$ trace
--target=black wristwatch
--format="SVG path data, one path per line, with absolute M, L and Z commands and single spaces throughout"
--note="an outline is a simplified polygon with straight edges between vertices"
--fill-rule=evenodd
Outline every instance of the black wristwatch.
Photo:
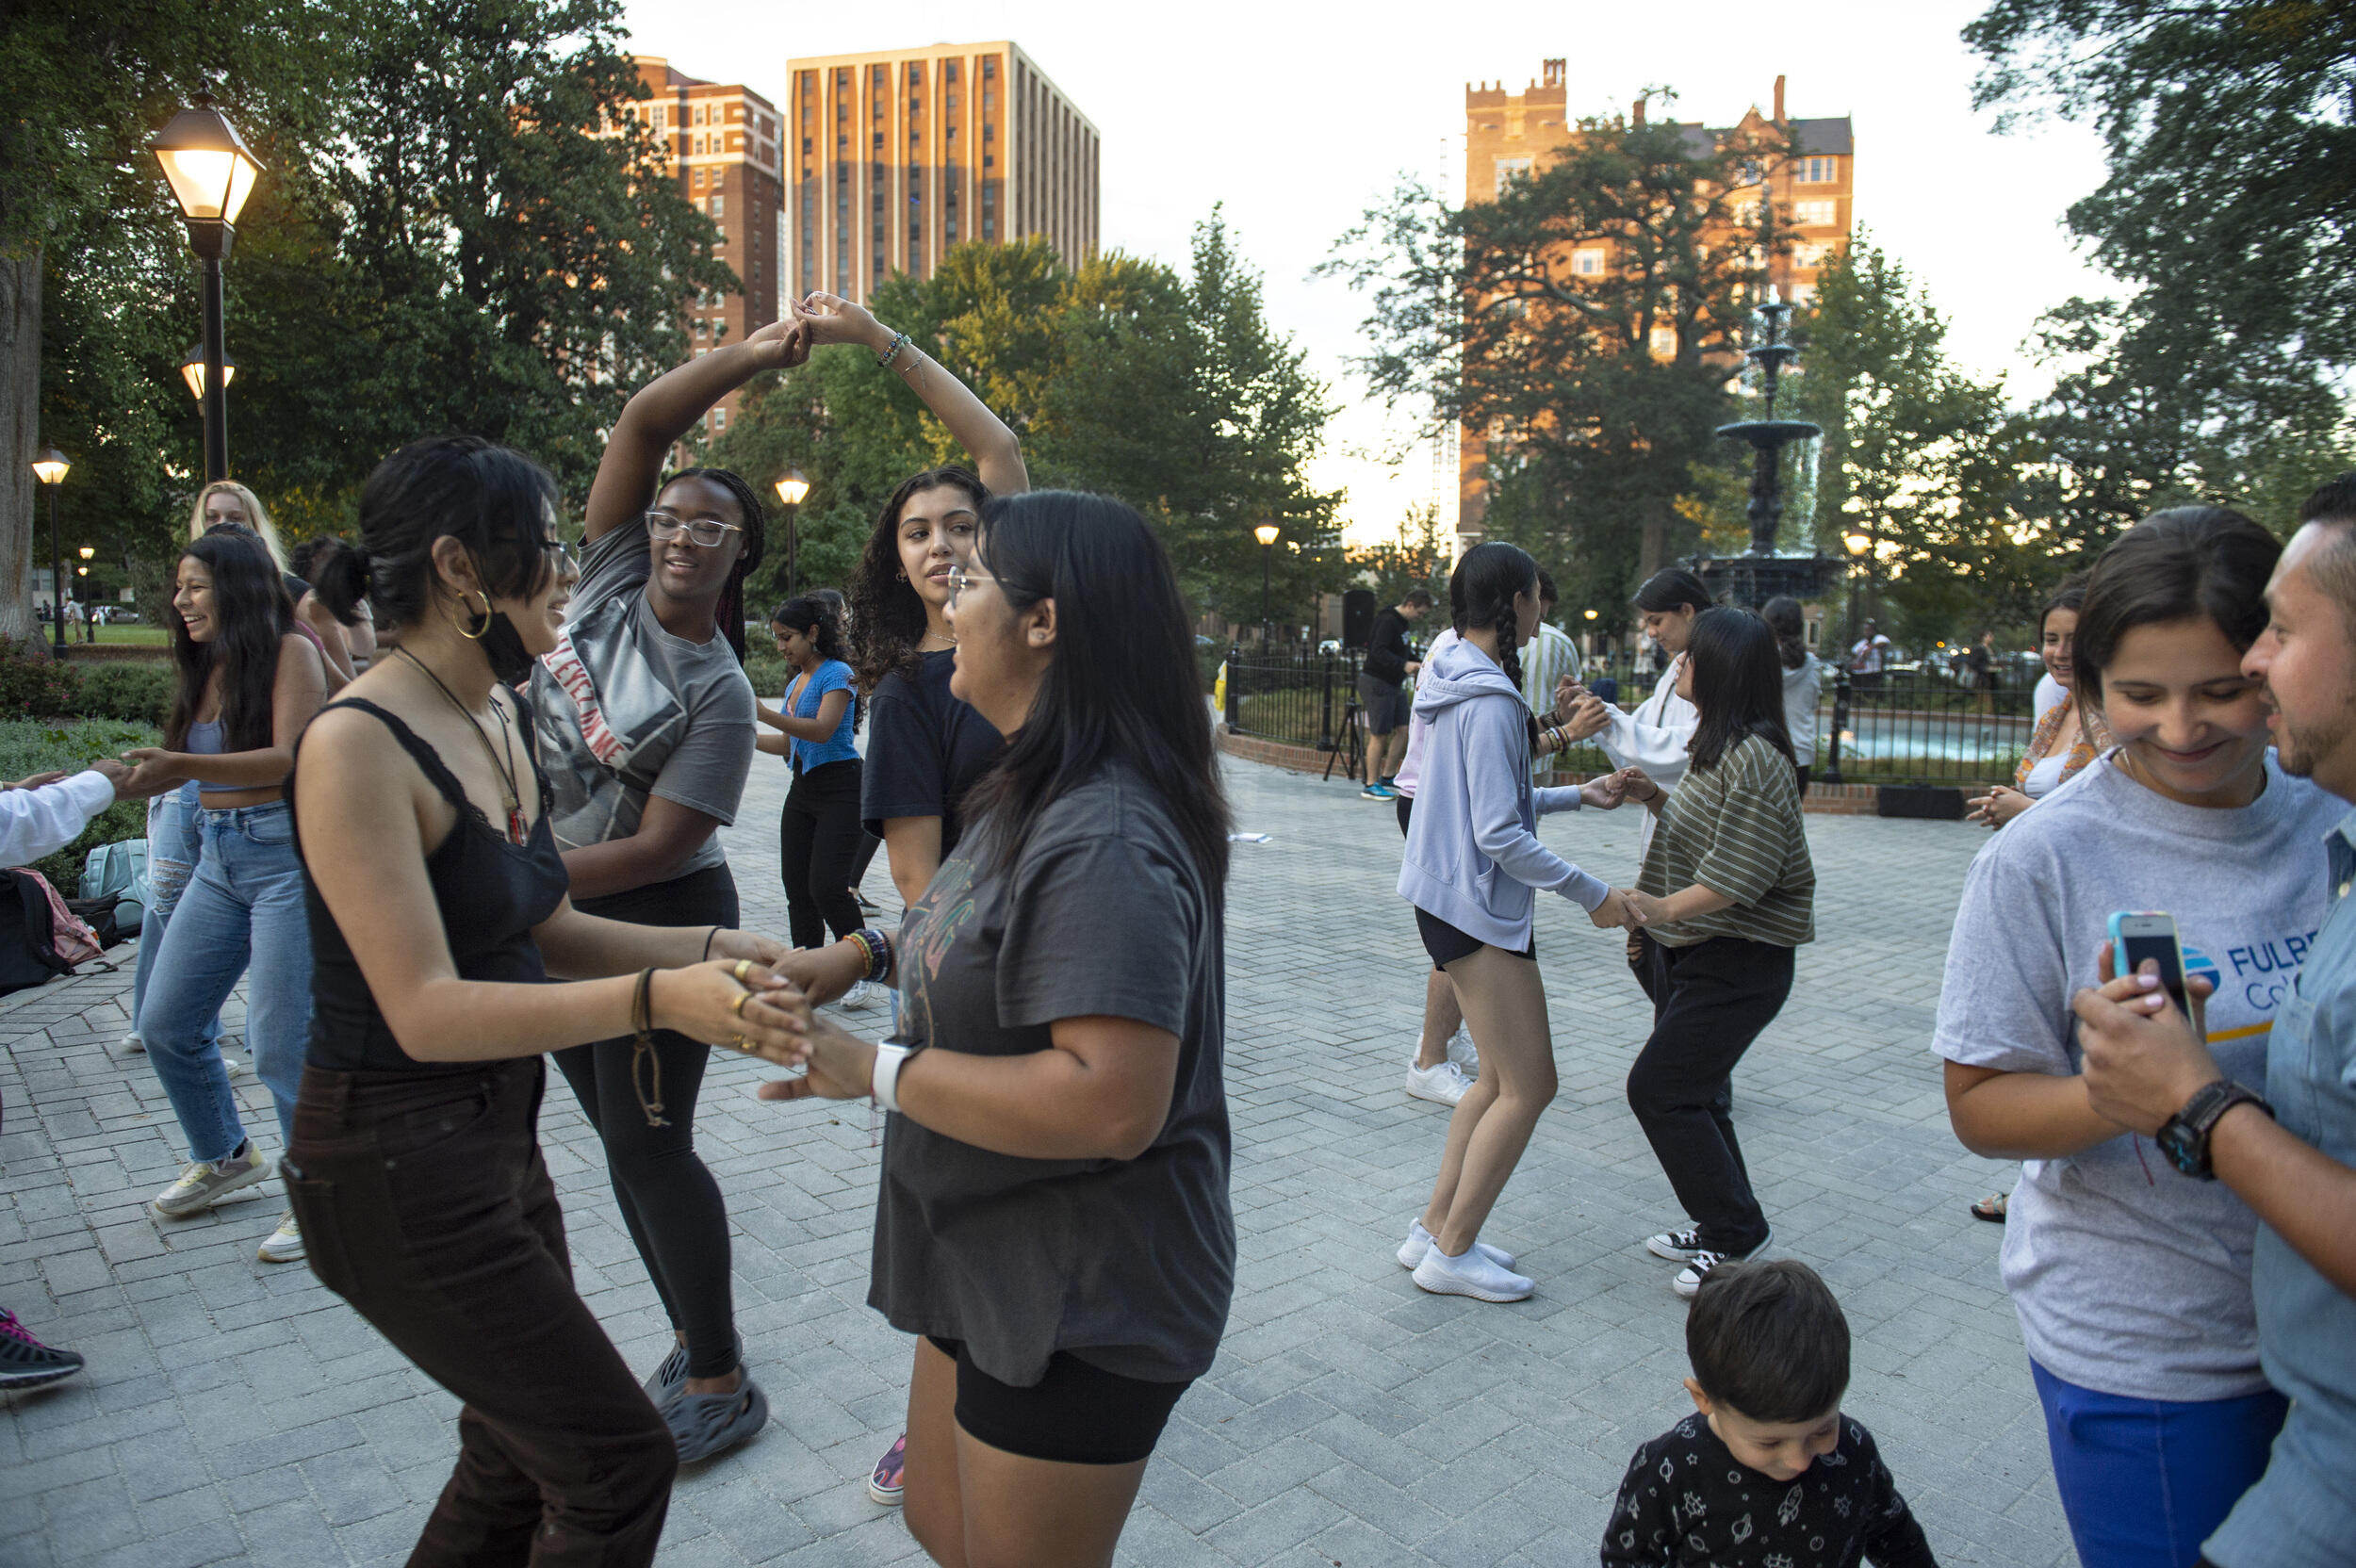
M 2155 1135 L 2156 1145 L 2181 1173 L 2204 1181 L 2216 1180 L 2209 1146 L 2213 1130 L 2224 1114 L 2236 1104 L 2250 1103 L 2272 1118 L 2275 1111 L 2262 1097 L 2229 1078 L 2220 1078 L 2200 1088 L 2179 1112 L 2163 1124 Z

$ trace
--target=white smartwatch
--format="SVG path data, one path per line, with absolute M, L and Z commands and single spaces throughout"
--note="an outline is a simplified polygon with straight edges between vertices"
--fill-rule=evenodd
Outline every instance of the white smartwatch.
M 871 1095 L 886 1112 L 900 1113 L 901 1109 L 896 1093 L 896 1080 L 905 1063 L 916 1052 L 914 1047 L 886 1043 L 877 1045 L 871 1079 Z

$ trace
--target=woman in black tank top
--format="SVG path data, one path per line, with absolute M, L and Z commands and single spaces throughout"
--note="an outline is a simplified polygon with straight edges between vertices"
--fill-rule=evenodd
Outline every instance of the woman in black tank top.
M 664 1028 L 787 1063 L 799 1059 L 796 999 L 768 971 L 781 945 L 733 929 L 646 927 L 579 914 L 543 808 L 545 783 L 511 681 L 556 639 L 570 580 L 547 527 L 555 514 L 554 482 L 527 457 L 470 437 L 416 442 L 382 464 L 362 492 L 361 518 L 378 617 L 400 629 L 400 646 L 319 713 L 297 750 L 293 794 L 316 963 L 314 1021 L 285 1172 L 316 1273 L 427 1373 L 462 1398 L 460 1460 L 409 1560 L 414 1564 L 653 1561 L 677 1459 L 671 1433 L 572 1285 L 562 1220 L 534 1132 L 547 1051 Z M 660 1074 L 637 1079 L 639 1114 L 663 1118 Z

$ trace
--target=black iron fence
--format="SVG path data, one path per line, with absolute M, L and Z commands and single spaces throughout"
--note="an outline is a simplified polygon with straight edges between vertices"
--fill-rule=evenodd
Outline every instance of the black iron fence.
M 2010 778 L 2034 727 L 2031 689 L 2015 684 L 1982 691 L 1939 670 L 1904 670 L 1865 677 L 1832 668 L 1819 697 L 1812 776 L 1826 783 L 1968 784 Z M 1346 749 L 1357 694 L 1359 654 L 1238 647 L 1205 651 L 1206 678 L 1214 678 L 1221 662 L 1227 671 L 1222 719 L 1232 732 L 1324 751 Z M 1589 670 L 1590 688 L 1607 672 L 1617 681 L 1617 704 L 1630 710 L 1650 696 L 1657 677 L 1651 670 Z M 1568 774 L 1608 772 L 1612 760 L 1591 743 L 1565 751 L 1557 766 Z

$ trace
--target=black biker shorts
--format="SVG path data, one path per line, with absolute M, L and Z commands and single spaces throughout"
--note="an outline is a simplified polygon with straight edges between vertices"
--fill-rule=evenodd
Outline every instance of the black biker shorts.
M 1098 1368 L 1068 1351 L 1055 1352 L 1039 1383 L 1021 1388 L 996 1380 L 971 1363 L 962 1342 L 927 1336 L 933 1347 L 957 1362 L 956 1422 L 961 1429 L 987 1445 L 1017 1456 L 1067 1463 L 1122 1465 L 1150 1459 L 1172 1410 L 1192 1381 L 1157 1382 L 1125 1377 Z

